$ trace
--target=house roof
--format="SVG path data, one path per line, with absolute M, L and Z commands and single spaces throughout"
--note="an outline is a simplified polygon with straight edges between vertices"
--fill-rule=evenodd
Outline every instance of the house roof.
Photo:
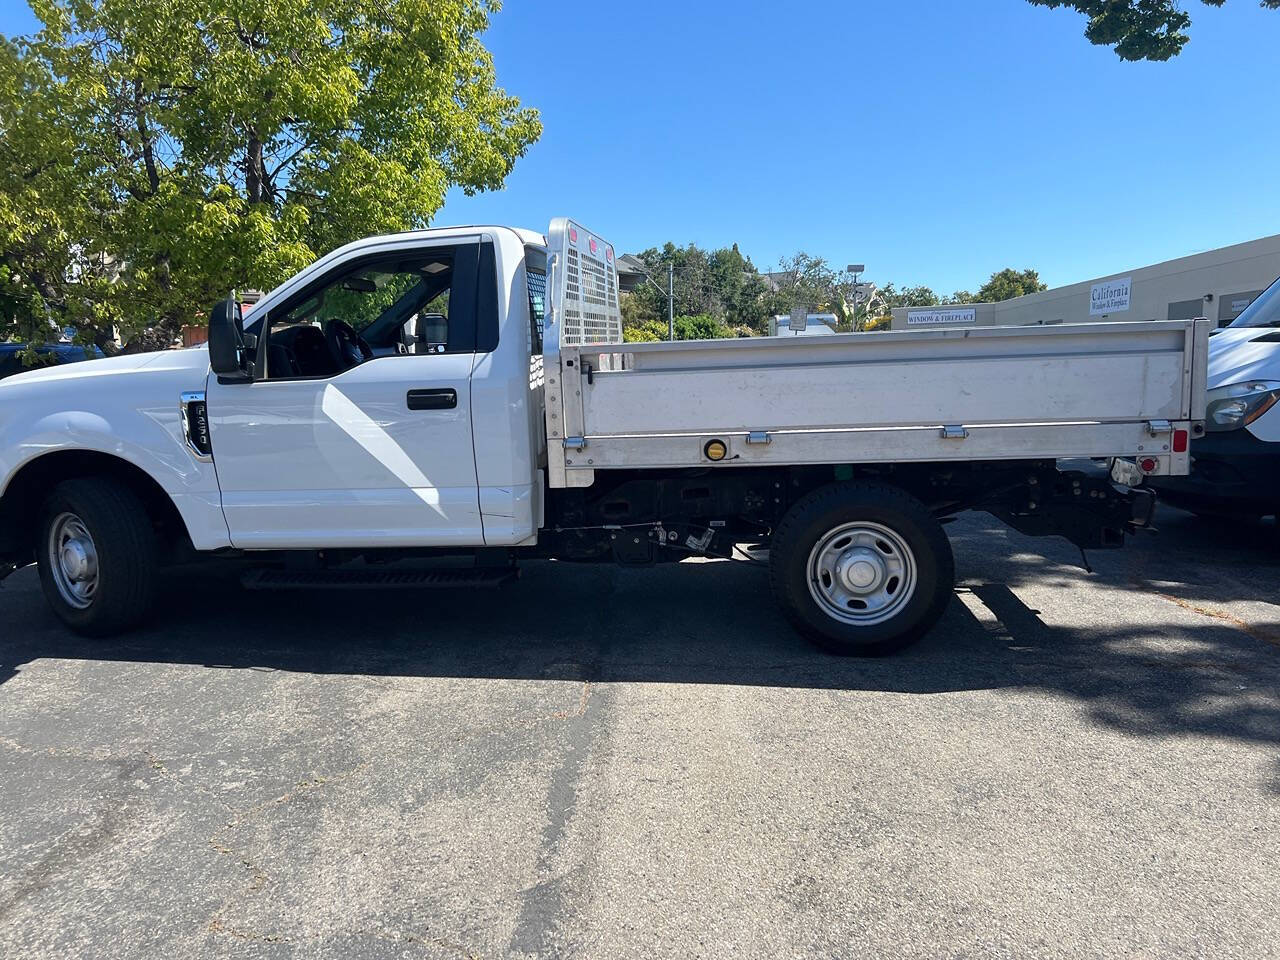
M 642 274 L 647 272 L 645 264 L 636 256 L 629 254 L 624 254 L 616 257 L 616 267 L 619 273 Z

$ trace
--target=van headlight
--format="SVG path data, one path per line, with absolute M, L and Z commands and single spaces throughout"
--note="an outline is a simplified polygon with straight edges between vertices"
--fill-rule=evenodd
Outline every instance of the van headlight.
M 1207 431 L 1216 432 L 1236 430 L 1249 424 L 1258 419 L 1280 399 L 1280 381 L 1248 381 L 1224 386 L 1208 391 L 1205 424 Z

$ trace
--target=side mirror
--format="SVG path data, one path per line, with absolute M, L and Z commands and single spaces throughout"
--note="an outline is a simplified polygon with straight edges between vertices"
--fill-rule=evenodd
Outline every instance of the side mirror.
M 251 380 L 251 360 L 247 353 L 247 346 L 242 327 L 242 312 L 234 290 L 227 298 L 215 304 L 210 312 L 208 345 L 211 368 L 220 380 L 230 382 L 247 382 Z

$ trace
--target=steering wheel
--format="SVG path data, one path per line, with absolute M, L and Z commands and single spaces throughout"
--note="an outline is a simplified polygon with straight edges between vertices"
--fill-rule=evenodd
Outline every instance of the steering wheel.
M 332 357 L 339 370 L 344 371 L 373 358 L 374 354 L 369 344 L 346 322 L 337 318 L 329 319 L 325 327 L 325 339 Z

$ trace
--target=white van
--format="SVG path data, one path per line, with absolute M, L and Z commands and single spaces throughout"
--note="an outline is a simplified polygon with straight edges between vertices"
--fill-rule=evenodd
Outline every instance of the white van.
M 1280 513 L 1280 296 L 1280 294 L 1279 278 L 1228 326 L 1210 334 L 1205 433 L 1191 442 L 1192 468 L 1189 476 L 1153 478 L 1147 482 L 1156 488 L 1162 501 L 1205 515 L 1256 518 Z

